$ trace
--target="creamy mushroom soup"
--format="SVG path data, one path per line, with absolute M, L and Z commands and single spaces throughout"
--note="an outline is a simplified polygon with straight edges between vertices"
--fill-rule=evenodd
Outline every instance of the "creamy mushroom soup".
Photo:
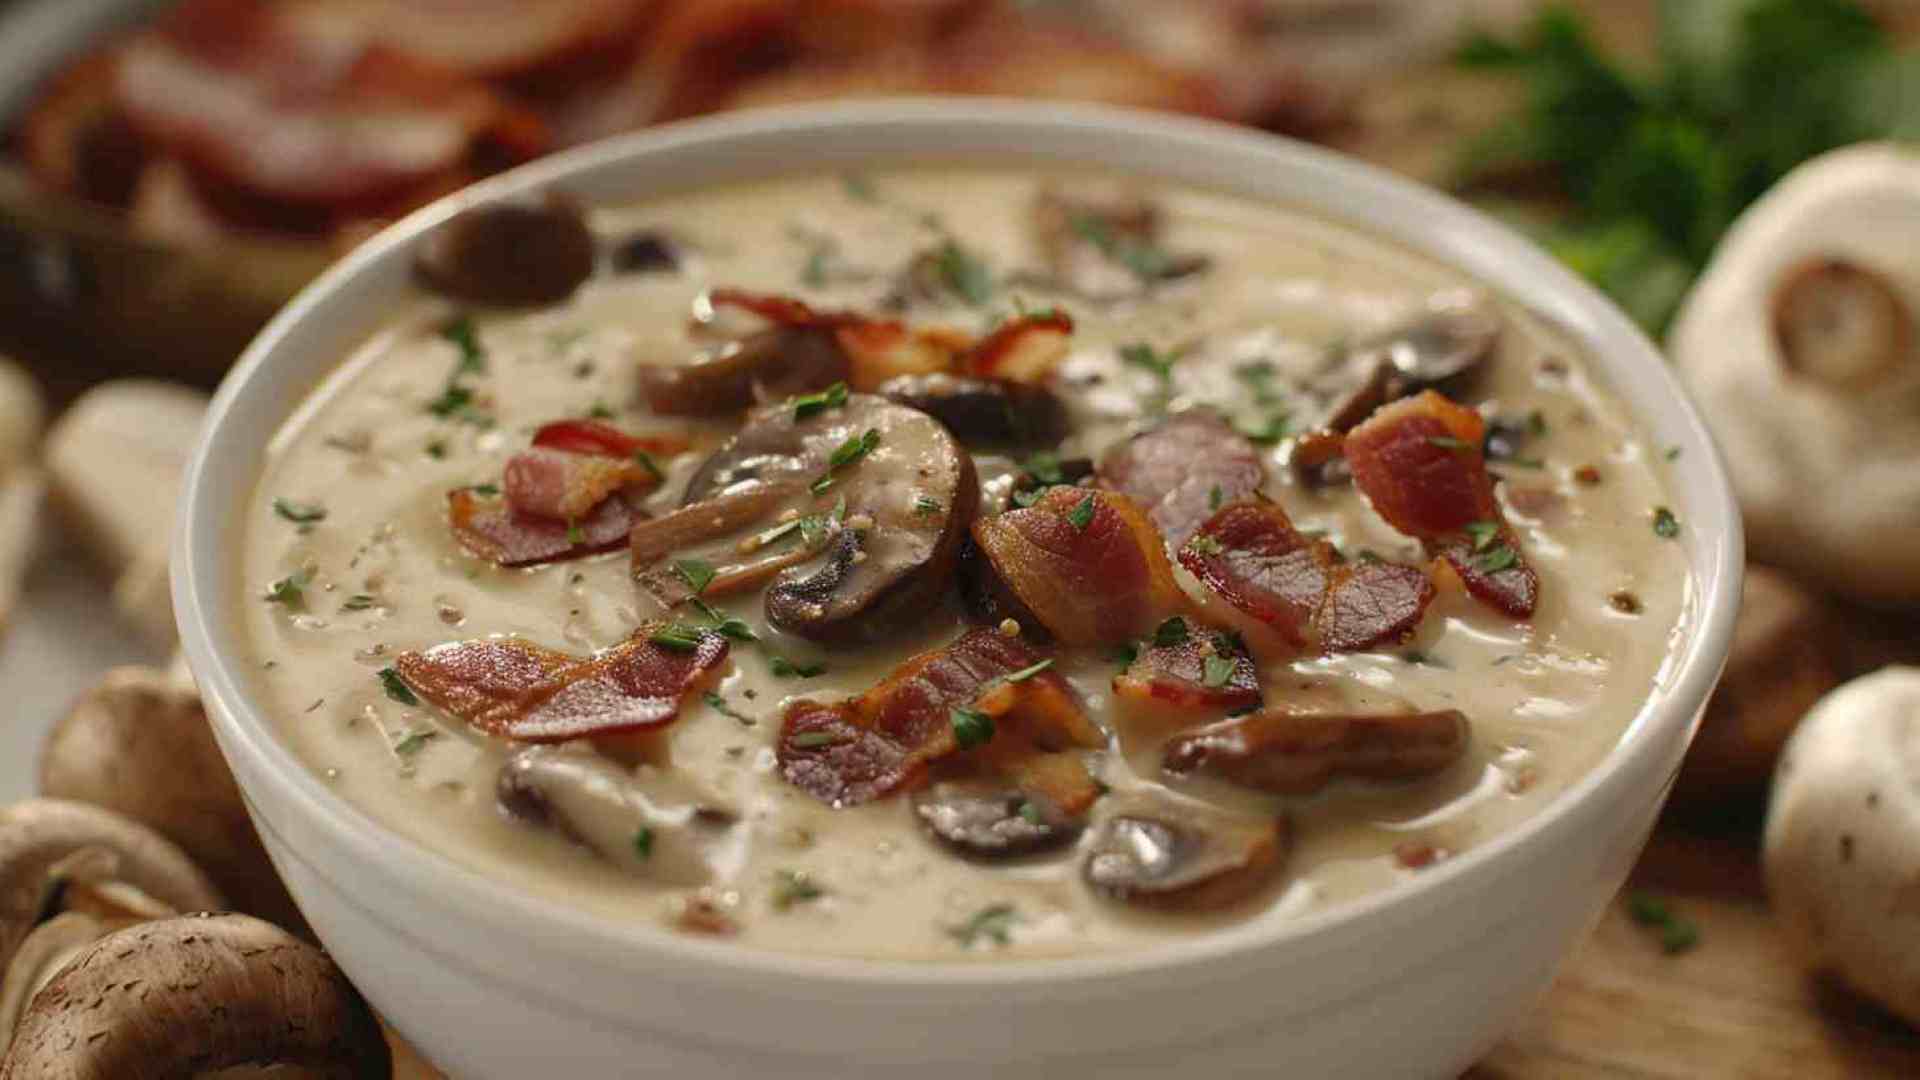
M 1649 444 L 1557 330 L 1444 266 L 1319 218 L 1216 194 L 1077 174 L 931 170 L 779 179 L 582 212 L 561 202 L 455 220 L 426 248 L 425 291 L 310 396 L 271 447 L 247 521 L 243 623 L 258 696 L 324 782 L 386 827 L 479 872 L 606 917 L 780 950 L 890 958 L 1020 957 L 1138 948 L 1238 922 L 1282 923 L 1409 880 L 1534 815 L 1609 752 L 1658 680 L 1691 618 L 1691 586 L 1664 490 L 1668 448 Z M 450 297 L 544 300 L 538 307 L 482 308 Z

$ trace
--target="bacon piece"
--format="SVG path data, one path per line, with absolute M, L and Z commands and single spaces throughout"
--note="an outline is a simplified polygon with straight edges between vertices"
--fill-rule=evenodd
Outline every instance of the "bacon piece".
M 1435 593 L 1432 583 L 1419 569 L 1373 559 L 1345 562 L 1329 542 L 1301 535 L 1278 505 L 1263 499 L 1223 507 L 1179 550 L 1178 561 L 1202 583 L 1236 609 L 1279 634 L 1293 646 L 1329 652 L 1357 651 L 1404 637 L 1417 627 Z
M 1068 352 L 1070 337 L 1075 328 L 1071 317 L 1059 309 L 1017 316 L 1002 323 L 960 356 L 957 363 L 963 374 L 1004 379 L 1017 383 L 1033 384 L 1043 382 Z
M 538 118 L 501 100 L 485 87 L 377 44 L 326 32 L 255 0 L 192 0 L 128 43 L 119 66 L 118 99 L 137 131 L 205 175 L 253 195 L 300 204 L 374 205 L 437 177 L 464 170 L 474 149 L 484 142 L 518 161 L 544 151 L 550 139 Z
M 1188 633 L 1182 641 L 1167 645 L 1153 644 L 1141 650 L 1125 671 L 1112 681 L 1116 697 L 1136 702 L 1182 709 L 1225 709 L 1233 712 L 1258 706 L 1262 700 L 1257 667 L 1243 645 L 1228 634 L 1202 631 Z
M 1538 600 L 1538 576 L 1525 559 L 1515 534 L 1504 519 L 1481 448 L 1486 425 L 1478 413 L 1429 390 L 1417 396 L 1384 406 L 1346 436 L 1344 448 L 1356 484 L 1383 518 L 1398 531 L 1421 540 L 1430 554 L 1452 566 L 1472 596 L 1517 619 L 1531 616 Z
M 502 484 L 508 505 L 519 515 L 569 522 L 586 520 L 601 503 L 624 490 L 650 488 L 658 484 L 657 475 L 633 459 L 567 452 L 538 446 L 513 456 L 505 467 Z
M 1124 495 L 1074 487 L 1055 487 L 1030 506 L 975 521 L 972 536 L 994 577 L 990 589 L 1010 596 L 1050 634 L 1069 645 L 1114 644 L 1127 641 L 1182 606 L 1183 599 L 1174 581 L 1162 538 L 1138 507 Z
M 1163 769 L 1172 776 L 1209 775 L 1263 791 L 1292 795 L 1313 794 L 1338 775 L 1380 780 L 1413 780 L 1440 772 L 1464 757 L 1470 736 L 1470 724 L 1459 710 L 1384 715 L 1294 714 L 1270 710 L 1228 720 L 1176 738 L 1163 751 Z
M 469 489 L 457 489 L 448 493 L 450 526 L 459 545 L 470 554 L 505 567 L 521 567 L 568 560 L 624 547 L 639 515 L 620 495 L 606 499 L 573 525 L 561 520 L 517 513 L 505 499 L 482 498 Z
M 1192 409 L 1175 415 L 1157 428 L 1110 449 L 1100 460 L 1097 476 L 1101 486 L 1124 493 L 1147 511 L 1172 548 L 1180 547 L 1218 507 L 1236 502 L 1258 491 L 1266 479 L 1260 451 L 1211 410 Z
M 596 656 L 581 659 L 515 638 L 476 639 L 400 654 L 393 671 L 422 699 L 487 734 L 529 742 L 556 742 L 654 729 L 673 722 L 686 695 L 715 681 L 729 653 L 727 638 L 710 631 L 697 631 L 691 648 L 672 648 L 654 639 L 668 624 L 654 623 L 641 626 L 629 639 Z
M 782 776 L 789 782 L 837 808 L 868 802 L 921 782 L 930 763 L 960 750 L 953 727 L 954 709 L 973 709 L 1003 722 L 989 747 L 1006 738 L 1007 747 L 997 749 L 1009 760 L 1103 745 L 1104 738 L 1062 676 L 1047 669 L 1014 683 L 1005 677 L 1040 662 L 1041 657 L 1018 639 L 976 628 L 950 644 L 913 657 L 859 698 L 832 704 L 798 701 L 786 713 L 777 748 Z M 1064 779 L 1059 763 L 1035 764 L 1026 767 L 1068 797 L 1061 803 L 1078 802 L 1077 786 Z
M 592 454 L 620 458 L 632 458 L 641 453 L 660 456 L 672 456 L 686 451 L 691 445 L 684 437 L 673 435 L 634 436 L 599 420 L 571 419 L 544 424 L 533 436 L 532 445 L 580 454 Z
M 827 332 L 847 362 L 847 381 L 856 390 L 872 392 L 890 378 L 951 370 L 971 342 L 965 335 L 943 327 L 911 328 L 896 320 L 879 319 L 848 311 L 820 311 L 794 298 L 730 288 L 716 288 L 709 293 L 709 302 L 716 307 L 735 307 L 752 313 L 790 331 Z

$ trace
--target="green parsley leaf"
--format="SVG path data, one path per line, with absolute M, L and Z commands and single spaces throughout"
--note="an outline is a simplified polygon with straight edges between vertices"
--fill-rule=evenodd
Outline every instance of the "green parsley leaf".
M 492 483 L 482 483 L 469 486 L 467 490 L 478 496 L 487 497 L 498 496 L 501 492 L 500 486 Z
M 914 508 L 916 513 L 922 515 L 939 513 L 943 509 L 942 505 L 938 500 L 926 495 L 918 495 L 914 501 Z
M 688 587 L 696 597 L 704 593 L 716 575 L 715 569 L 706 561 L 694 558 L 676 560 L 673 564 L 674 572 Z
M 635 450 L 632 456 L 634 461 L 646 469 L 653 480 L 657 482 L 664 479 L 664 473 L 651 455 L 646 450 Z
M 705 638 L 706 632 L 700 628 L 679 623 L 674 623 L 663 627 L 649 635 L 649 641 L 663 648 L 678 652 L 692 652 L 699 648 Z
M 440 460 L 445 458 L 448 451 L 448 442 L 442 438 L 433 438 L 426 443 L 424 449 L 426 454 L 433 459 Z
M 1214 655 L 1204 657 L 1202 686 L 1215 689 L 1225 687 L 1231 679 L 1235 670 L 1235 661 L 1230 657 Z
M 732 719 L 744 726 L 751 727 L 758 725 L 756 720 L 733 709 L 723 696 L 717 692 L 709 690 L 703 693 L 703 701 L 722 715 Z
M 1216 484 L 1211 487 L 1209 493 L 1209 509 L 1217 511 L 1221 507 L 1224 497 L 1224 493 L 1222 487 Z
M 471 315 L 462 314 L 451 321 L 440 330 L 442 338 L 455 345 L 459 352 L 459 359 L 453 375 L 457 378 L 462 375 L 485 373 L 485 354 L 478 340 L 477 329 Z
M 984 907 L 960 925 L 948 928 L 948 934 L 964 946 L 971 947 L 981 940 L 985 939 L 1003 947 L 1011 942 L 1011 929 L 1016 920 L 1016 910 L 1012 904 L 1000 903 Z
M 1078 504 L 1067 513 L 1066 517 L 1069 524 L 1078 531 L 1084 531 L 1091 523 L 1095 515 L 1096 505 L 1096 496 L 1089 492 Z
M 375 606 L 376 601 L 373 596 L 365 594 L 355 594 L 347 599 L 342 606 L 342 610 L 354 612 L 368 610 Z
M 989 742 L 995 734 L 995 725 L 993 719 L 985 713 L 970 709 L 952 708 L 950 712 L 950 721 L 959 749 L 966 750 L 976 748 Z
M 1283 410 L 1268 415 L 1258 424 L 1236 421 L 1235 428 L 1242 436 L 1259 445 L 1275 445 L 1285 439 L 1291 432 L 1290 414 Z
M 850 172 L 841 175 L 841 187 L 848 197 L 857 201 L 869 203 L 876 203 L 880 201 L 880 195 L 871 178 L 864 173 Z
M 586 414 L 589 418 L 602 420 L 613 419 L 617 414 L 613 409 L 602 401 L 595 400 L 589 407 Z
M 1513 568 L 1518 562 L 1518 553 L 1504 542 L 1493 546 L 1486 551 L 1474 557 L 1473 564 L 1483 573 L 1496 573 Z
M 1132 643 L 1128 643 L 1113 648 L 1109 654 L 1109 659 L 1120 666 L 1123 670 L 1131 666 L 1138 657 L 1138 646 Z
M 1672 539 L 1677 537 L 1681 530 L 1680 522 L 1669 508 L 1662 506 L 1654 510 L 1652 522 L 1652 528 L 1656 535 L 1665 539 Z
M 1163 382 L 1170 382 L 1176 357 L 1172 355 L 1164 355 L 1150 345 L 1142 342 L 1137 342 L 1123 345 L 1119 348 L 1119 355 L 1122 361 L 1132 366 L 1139 367 L 1152 373 Z
M 1165 647 L 1177 646 L 1186 642 L 1190 635 L 1188 625 L 1182 616 L 1172 616 L 1160 623 L 1154 631 L 1153 641 L 1156 646 Z
M 1005 681 L 1009 683 L 1016 683 L 1024 681 L 1054 666 L 1054 658 L 1046 658 L 1034 664 L 1005 676 Z
M 398 756 L 407 757 L 416 753 L 425 746 L 427 742 L 438 736 L 439 732 L 432 730 L 419 730 L 408 733 L 395 743 L 393 749 Z
M 576 522 L 570 522 L 567 527 L 566 538 L 569 545 L 577 547 L 586 543 L 586 535 L 583 527 Z
M 1059 456 L 1053 452 L 1041 451 L 1032 455 L 1019 465 L 1038 484 L 1044 486 L 1062 485 L 1067 482 Z
M 833 451 L 828 460 L 827 473 L 812 484 L 811 489 L 814 494 L 824 493 L 834 480 L 834 474 L 866 457 L 880 444 L 881 436 L 878 429 L 868 429 L 864 434 L 848 438 Z
M 847 741 L 848 737 L 837 732 L 827 731 L 811 731 L 800 733 L 791 737 L 788 741 L 791 746 L 798 749 L 815 749 L 840 744 Z
M 305 605 L 304 588 L 311 583 L 313 575 L 310 570 L 303 569 L 272 583 L 264 597 L 268 602 L 279 604 L 291 610 L 302 610 Z
M 825 895 L 824 891 L 806 872 L 787 869 L 780 869 L 775 871 L 775 883 L 772 902 L 776 910 L 785 911 L 801 903 L 812 901 Z
M 1428 436 L 1426 440 L 1431 445 L 1451 450 L 1460 451 L 1471 449 L 1471 444 L 1457 437 L 1440 435 L 1441 436 Z
M 637 857 L 642 860 L 649 860 L 653 852 L 655 835 L 653 829 L 647 826 L 641 826 L 634 835 L 632 843 L 633 849 Z
M 276 515 L 290 522 L 303 525 L 307 525 L 321 521 L 327 517 L 328 511 L 320 504 L 300 504 L 281 497 L 275 497 L 272 502 L 272 508 Z
M 1486 550 L 1500 534 L 1500 526 L 1497 521 L 1484 520 L 1468 523 L 1463 529 L 1473 541 L 1472 551 L 1479 552 Z
M 376 672 L 387 697 L 399 704 L 410 707 L 419 705 L 419 699 L 392 666 Z
M 783 656 L 773 654 L 769 661 L 770 672 L 777 678 L 795 678 L 808 679 L 820 676 L 826 672 L 826 665 L 822 663 L 797 663 Z
M 1215 537 L 1203 534 L 1195 534 L 1185 546 L 1186 549 L 1203 556 L 1212 556 L 1221 554 L 1224 550 L 1223 544 Z
M 1681 456 L 1682 452 L 1682 448 L 1676 445 L 1668 448 L 1664 454 L 1664 459 L 1669 462 L 1677 461 Z
M 993 286 L 991 273 L 982 261 L 950 238 L 937 252 L 937 267 L 942 281 L 948 289 L 960 297 L 970 306 L 979 307 L 988 303 L 992 298 Z
M 828 409 L 843 406 L 848 399 L 849 391 L 846 382 L 835 382 L 824 390 L 810 394 L 798 396 L 792 399 L 793 416 L 796 421 L 805 419 Z

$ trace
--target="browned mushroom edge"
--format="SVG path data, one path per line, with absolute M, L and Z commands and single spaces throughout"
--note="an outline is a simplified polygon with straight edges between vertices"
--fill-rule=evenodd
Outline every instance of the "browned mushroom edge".
M 1171 777 L 1209 776 L 1262 791 L 1292 795 L 1311 794 L 1338 776 L 1394 781 L 1418 779 L 1443 771 L 1464 757 L 1470 738 L 1470 724 L 1459 710 L 1370 715 L 1336 714 L 1293 714 L 1277 709 L 1231 719 L 1174 738 L 1163 748 L 1163 769 Z
M 1194 912 L 1226 908 L 1260 892 L 1279 876 L 1290 846 L 1290 827 L 1284 817 L 1268 818 L 1235 815 L 1162 795 L 1133 795 L 1116 801 L 1091 841 L 1083 867 L 1083 878 L 1094 891 L 1110 899 L 1152 909 Z
M 929 834 L 954 853 L 981 860 L 1013 858 L 1057 849 L 1076 841 L 1086 826 L 1083 818 L 1067 814 L 1049 798 L 1012 785 L 971 778 L 941 779 L 913 792 L 912 812 Z
M 445 221 L 425 238 L 415 256 L 416 277 L 430 290 L 460 301 L 506 307 L 546 305 L 565 300 L 592 275 L 597 255 L 594 237 L 579 206 L 565 197 L 551 195 L 543 203 L 490 205 L 466 210 Z

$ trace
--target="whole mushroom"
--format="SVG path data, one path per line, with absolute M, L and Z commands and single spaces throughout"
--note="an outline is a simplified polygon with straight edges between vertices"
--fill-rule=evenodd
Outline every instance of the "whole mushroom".
M 1669 349 L 1725 453 L 1755 557 L 1862 600 L 1897 603 L 1920 601 L 1920 397 L 1920 362 L 1913 323 L 1920 306 L 1920 266 L 1910 254 L 1920 239 L 1920 154 L 1892 144 L 1866 144 L 1833 152 L 1800 166 L 1740 217 L 1684 305 L 1669 337 Z
M 42 795 L 102 806 L 148 826 L 178 846 L 215 881 L 238 908 L 288 927 L 301 927 L 300 916 L 273 869 L 247 815 L 241 795 L 214 740 L 198 694 L 154 668 L 124 667 L 109 671 L 55 726 L 42 746 L 37 778 Z
M 1847 683 L 1821 700 L 1807 715 L 1786 748 L 1776 776 L 1764 836 L 1764 865 L 1769 901 L 1784 930 L 1810 964 L 1833 971 L 1845 983 L 1911 1021 L 1920 1024 L 1920 668 L 1891 667 Z
M 392 1073 L 392 1056 L 376 1017 L 328 956 L 277 927 L 246 915 L 222 914 L 174 918 L 123 928 L 94 942 L 39 991 L 21 1019 L 0 1074 L 0 1080 L 29 1080 L 57 1076 L 74 1080 L 133 1080 L 187 1077 L 238 1067 L 284 1065 L 331 1077 L 386 1080 Z

